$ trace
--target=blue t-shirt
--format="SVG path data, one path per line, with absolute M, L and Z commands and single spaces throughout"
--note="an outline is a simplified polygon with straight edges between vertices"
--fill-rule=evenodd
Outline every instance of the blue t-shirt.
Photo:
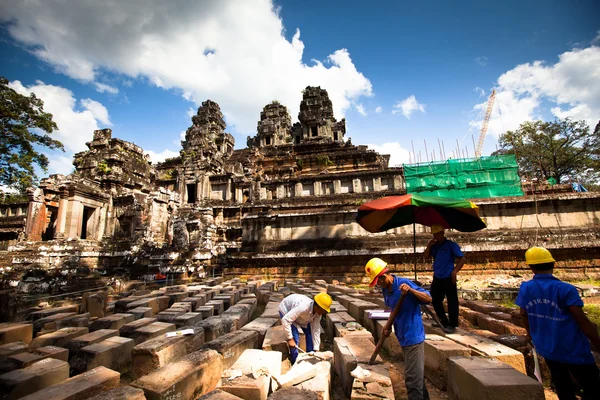
M 524 308 L 527 312 L 532 340 L 538 353 L 544 357 L 550 360 L 572 364 L 590 364 L 595 363 L 588 340 L 567 308 L 573 306 L 583 307 L 583 303 L 575 287 L 562 281 L 550 274 L 535 274 L 533 280 L 522 283 L 516 302 L 519 307 Z
M 408 294 L 403 303 L 398 314 L 395 319 L 393 325 L 396 336 L 401 346 L 409 346 L 421 343 L 425 340 L 425 334 L 420 311 L 420 304 L 422 304 L 415 296 Z M 411 281 L 407 279 L 394 276 L 394 281 L 390 292 L 385 287 L 382 290 L 386 307 L 394 309 L 401 296 L 400 286 L 404 283 L 408 284 L 413 289 L 430 294 L 426 290 L 418 286 Z
M 446 239 L 441 243 L 437 243 L 432 246 L 430 250 L 430 253 L 434 260 L 433 265 L 434 277 L 441 278 L 449 278 L 455 266 L 455 258 L 464 256 L 458 244 L 450 240 Z

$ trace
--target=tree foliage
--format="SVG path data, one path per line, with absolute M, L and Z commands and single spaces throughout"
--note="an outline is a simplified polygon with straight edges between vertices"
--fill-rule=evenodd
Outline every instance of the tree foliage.
M 49 161 L 47 156 L 41 153 L 41 149 L 59 149 L 65 151 L 60 141 L 53 139 L 48 135 L 58 128 L 52 119 L 52 115 L 43 111 L 43 101 L 32 94 L 28 97 L 20 94 L 8 86 L 8 80 L 0 76 L 0 128 L 1 132 L 0 141 L 0 184 L 24 193 L 25 189 L 33 185 L 38 180 L 35 171 L 36 166 L 46 173 Z
M 524 122 L 516 131 L 508 131 L 500 137 L 499 142 L 501 149 L 496 153 L 505 154 L 515 154 L 522 177 L 538 178 L 545 180 L 553 178 L 559 183 L 567 177 L 571 177 L 574 181 L 584 176 L 586 180 L 597 180 L 599 176 L 598 162 L 600 151 L 600 141 L 598 137 L 600 122 L 594 133 L 590 133 L 590 129 L 585 121 L 574 121 L 567 118 L 551 122 L 537 121 Z

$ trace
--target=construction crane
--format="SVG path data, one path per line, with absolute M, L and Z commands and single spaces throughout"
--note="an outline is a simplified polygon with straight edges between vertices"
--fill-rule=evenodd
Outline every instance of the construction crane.
M 490 118 L 495 100 L 496 92 L 494 88 L 491 93 L 488 100 L 486 112 L 483 121 L 480 132 L 480 134 L 477 146 L 475 153 L 476 158 L 480 158 L 487 131 Z

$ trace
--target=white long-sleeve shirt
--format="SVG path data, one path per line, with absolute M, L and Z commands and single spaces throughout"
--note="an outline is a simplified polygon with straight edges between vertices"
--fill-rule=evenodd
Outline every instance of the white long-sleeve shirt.
M 291 328 L 293 324 L 306 328 L 310 323 L 313 342 L 314 350 L 319 352 L 320 346 L 320 341 L 321 327 L 320 323 L 321 315 L 313 313 L 314 301 L 305 295 L 297 294 L 293 294 L 283 299 L 280 304 L 278 310 L 284 316 L 281 320 L 288 340 L 293 338 Z

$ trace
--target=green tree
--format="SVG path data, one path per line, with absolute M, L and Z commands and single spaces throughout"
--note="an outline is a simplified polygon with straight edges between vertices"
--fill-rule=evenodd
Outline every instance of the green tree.
M 47 172 L 49 162 L 47 156 L 40 152 L 42 148 L 64 150 L 61 142 L 52 138 L 48 135 L 58 128 L 52 119 L 52 115 L 43 111 L 43 101 L 32 94 L 28 97 L 20 94 L 8 86 L 8 80 L 0 76 L 0 128 L 1 132 L 0 139 L 0 184 L 24 193 L 25 189 L 33 185 L 38 180 L 35 171 L 36 164 L 42 171 Z
M 522 176 L 535 177 L 546 180 L 553 177 L 560 184 L 562 178 L 569 176 L 573 178 L 585 176 L 587 180 L 596 180 L 600 177 L 598 168 L 598 156 L 600 149 L 600 141 L 597 137 L 597 133 L 590 133 L 590 129 L 585 121 L 575 121 L 568 118 L 551 122 L 537 121 L 524 122 L 516 131 L 509 131 L 502 135 L 499 140 L 500 147 L 499 154 L 515 154 Z

